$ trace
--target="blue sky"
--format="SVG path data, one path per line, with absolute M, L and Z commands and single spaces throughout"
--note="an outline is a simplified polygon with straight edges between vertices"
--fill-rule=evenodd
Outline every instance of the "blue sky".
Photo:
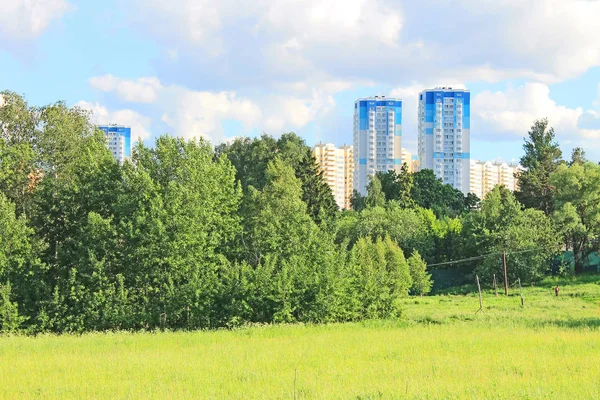
M 136 136 L 149 143 L 163 132 L 186 137 L 202 136 L 216 143 L 237 136 L 296 131 L 310 144 L 326 140 L 340 145 L 352 141 L 352 116 L 354 99 L 378 94 L 403 98 L 403 145 L 410 151 L 416 151 L 416 96 L 423 89 L 443 85 L 469 88 L 472 93 L 471 158 L 517 160 L 522 154 L 523 137 L 536 118 L 548 117 L 566 157 L 574 146 L 583 146 L 591 160 L 600 161 L 600 48 L 596 40 L 600 27 L 600 2 L 587 0 L 434 0 L 423 2 L 392 0 L 258 0 L 254 2 L 193 0 L 111 0 L 100 2 L 70 0 L 0 1 L 0 88 L 24 94 L 31 104 L 41 105 L 60 100 L 92 110 L 96 122 L 130 124 Z

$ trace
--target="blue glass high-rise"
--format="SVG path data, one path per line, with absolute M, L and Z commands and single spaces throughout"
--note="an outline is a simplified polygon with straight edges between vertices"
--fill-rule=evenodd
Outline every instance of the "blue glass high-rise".
M 354 130 L 353 144 L 354 150 L 354 177 L 353 181 L 354 189 L 364 195 L 369 181 L 369 177 L 380 171 L 394 170 L 400 172 L 402 164 L 401 154 L 402 150 L 402 103 L 401 99 L 388 98 L 384 96 L 356 99 L 354 113 Z
M 107 140 L 107 146 L 117 160 L 121 163 L 123 163 L 125 159 L 131 157 L 131 128 L 128 126 L 112 124 L 114 125 L 99 125 L 98 128 L 103 131 Z
M 449 184 L 465 194 L 469 192 L 470 180 L 470 92 L 465 89 L 453 89 L 449 87 L 440 87 L 435 89 L 425 90 L 419 94 L 418 121 L 418 151 L 420 162 L 420 169 L 431 169 L 445 184 Z

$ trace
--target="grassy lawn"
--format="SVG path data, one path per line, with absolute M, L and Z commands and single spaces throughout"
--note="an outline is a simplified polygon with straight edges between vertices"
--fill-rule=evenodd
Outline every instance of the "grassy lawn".
M 374 321 L 352 324 L 274 326 L 247 328 L 233 331 L 157 333 L 116 333 L 76 336 L 0 337 L 0 398 L 123 398 L 294 399 L 328 399 L 483 398 L 516 399 L 537 398 L 591 399 L 600 397 L 600 276 L 588 276 L 569 283 L 561 282 L 561 295 L 556 299 L 552 290 L 555 281 L 547 280 L 541 286 L 524 288 L 525 308 L 521 308 L 517 290 L 511 289 L 512 297 L 496 296 L 491 292 L 484 292 L 484 310 L 475 314 L 479 306 L 478 297 L 464 288 L 447 294 L 405 300 L 405 314 L 402 321 Z

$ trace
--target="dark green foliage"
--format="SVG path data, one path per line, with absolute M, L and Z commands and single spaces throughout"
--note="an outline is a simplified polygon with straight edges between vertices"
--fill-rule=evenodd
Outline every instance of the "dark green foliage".
M 414 178 L 411 194 L 414 201 L 420 207 L 433 210 L 438 217 L 449 216 L 456 216 L 476 206 L 476 202 L 473 196 L 469 197 L 465 197 L 460 191 L 447 184 L 443 184 L 441 179 L 437 178 L 432 170 L 424 169 L 413 174 Z
M 260 139 L 240 138 L 229 144 L 223 144 L 217 147 L 216 152 L 218 156 L 226 156 L 236 169 L 236 178 L 240 181 L 245 192 L 251 187 L 260 191 L 267 184 L 268 178 L 266 174 L 267 166 L 277 156 L 284 162 L 292 167 L 295 175 L 301 181 L 302 193 L 302 199 L 307 205 L 309 214 L 314 221 L 319 224 L 334 217 L 338 209 L 331 190 L 324 180 L 310 148 L 305 144 L 304 140 L 294 133 L 285 133 L 277 140 L 265 134 Z
M 560 165 L 550 177 L 550 182 L 554 189 L 555 210 L 553 217 L 563 238 L 566 250 L 572 249 L 574 254 L 576 272 L 582 272 L 586 256 L 600 249 L 600 167 L 592 162 L 574 161 L 570 166 Z
M 536 120 L 530 130 L 523 146 L 525 153 L 519 163 L 527 170 L 517 174 L 519 189 L 515 194 L 517 199 L 526 207 L 541 210 L 547 215 L 551 214 L 554 208 L 554 203 L 550 181 L 550 176 L 562 161 L 562 153 L 558 145 L 554 140 L 555 136 L 553 128 L 548 128 L 548 119 Z M 576 160 L 580 156 L 579 154 L 575 156 Z
M 414 174 L 409 172 L 406 163 L 402 165 L 401 171 L 399 174 L 392 170 L 385 172 L 377 172 L 376 176 L 381 183 L 381 189 L 385 196 L 385 199 L 389 201 L 397 201 L 400 206 L 404 208 L 414 207 L 415 203 L 412 195 L 414 184 Z

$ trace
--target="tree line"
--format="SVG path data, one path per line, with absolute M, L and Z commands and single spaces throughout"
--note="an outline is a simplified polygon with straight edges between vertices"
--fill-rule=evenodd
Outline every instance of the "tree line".
M 437 180 L 430 171 L 378 174 L 370 183 L 367 197 L 354 196 L 355 210 L 339 210 L 308 146 L 294 133 L 273 137 L 243 138 L 213 148 L 207 141 L 161 136 L 152 147 L 137 143 L 130 159 L 120 166 L 108 151 L 103 134 L 94 127 L 87 112 L 60 102 L 41 107 L 31 107 L 23 97 L 5 90 L 0 111 L 0 331 L 63 332 L 122 329 L 199 329 L 237 326 L 249 323 L 350 321 L 401 316 L 401 298 L 429 293 L 433 283 L 427 265 L 502 250 L 545 249 L 511 256 L 511 278 L 534 281 L 546 273 L 554 256 L 565 246 L 577 251 L 576 263 L 598 247 L 599 166 L 585 162 L 582 152 L 570 164 L 541 147 L 536 134 L 543 127 L 541 141 L 557 148 L 543 120 L 536 123 L 525 146 L 532 144 L 534 157 L 521 178 L 523 190 L 515 195 L 499 186 L 481 202 L 472 195 L 465 196 Z M 491 274 L 498 270 L 498 262 L 487 259 L 469 264 L 465 273 Z M 549 198 L 538 205 L 526 202 L 544 196 Z

